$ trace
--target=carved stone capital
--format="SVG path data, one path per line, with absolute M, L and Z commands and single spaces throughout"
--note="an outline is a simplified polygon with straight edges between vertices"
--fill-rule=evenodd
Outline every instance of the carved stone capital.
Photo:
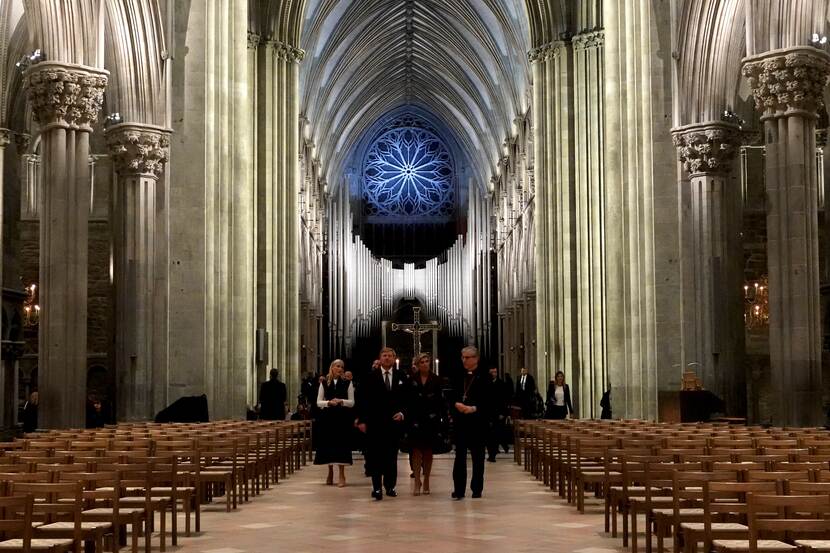
M 560 40 L 556 40 L 542 45 L 538 47 L 531 49 L 527 56 L 530 63 L 546 61 L 557 57 L 564 51 L 568 44 L 568 42 Z
M 578 34 L 571 39 L 575 50 L 582 50 L 600 48 L 604 46 L 604 31 L 600 30 L 601 31 L 594 31 Z
M 299 63 L 304 59 L 305 51 L 301 49 L 277 40 L 269 41 L 273 48 L 273 54 L 278 59 L 287 61 L 293 63 Z
M 27 133 L 15 133 L 14 136 L 15 143 L 18 153 L 23 154 L 28 152 L 31 142 L 31 135 Z
M 727 123 L 719 122 L 695 124 L 677 128 L 672 131 L 672 140 L 678 150 L 679 157 L 689 175 L 714 174 L 724 174 L 730 171 L 732 161 L 736 155 L 741 142 L 741 133 L 738 127 Z
M 259 45 L 261 41 L 261 37 L 257 34 L 249 31 L 247 33 L 247 45 L 248 49 L 256 49 Z
M 822 103 L 823 91 L 830 76 L 830 53 L 811 47 L 796 47 L 771 51 L 763 54 L 745 58 L 742 71 L 744 76 L 748 78 L 753 89 L 756 107 L 763 112 L 761 119 L 791 116 L 795 115 L 816 119 L 818 110 Z
M 108 79 L 108 71 L 84 66 L 46 61 L 31 66 L 24 72 L 23 83 L 36 120 L 44 131 L 54 127 L 91 131 L 103 103 L 104 92 Z
M 0 149 L 6 148 L 11 141 L 12 132 L 8 129 L 0 128 Z
M 145 176 L 156 178 L 160 176 L 168 159 L 169 137 L 171 133 L 169 129 L 148 125 L 129 123 L 123 123 L 109 128 L 106 132 L 107 143 L 111 153 L 114 166 L 120 176 Z

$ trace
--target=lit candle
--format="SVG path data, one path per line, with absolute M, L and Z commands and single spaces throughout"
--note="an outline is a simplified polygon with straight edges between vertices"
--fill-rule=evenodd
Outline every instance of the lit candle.
M 396 369 L 399 369 L 399 359 L 396 359 Z
M 436 358 L 435 361 L 435 371 L 437 375 L 439 372 L 439 359 Z

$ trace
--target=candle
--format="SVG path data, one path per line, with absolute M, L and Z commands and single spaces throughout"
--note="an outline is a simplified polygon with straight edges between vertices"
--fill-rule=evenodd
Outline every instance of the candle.
M 439 372 L 439 359 L 436 358 L 435 361 L 435 371 L 437 375 Z
M 399 359 L 396 359 L 396 369 L 399 369 Z

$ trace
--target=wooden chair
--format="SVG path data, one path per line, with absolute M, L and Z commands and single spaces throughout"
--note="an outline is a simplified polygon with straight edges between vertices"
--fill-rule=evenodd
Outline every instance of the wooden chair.
M 664 539 L 671 534 L 673 538 L 674 551 L 679 551 L 679 541 L 682 531 L 681 525 L 685 523 L 698 522 L 702 523 L 704 519 L 704 510 L 703 505 L 704 499 L 703 484 L 710 482 L 730 482 L 737 481 L 737 473 L 733 471 L 707 472 L 677 470 L 673 472 L 672 495 L 672 508 L 653 508 L 654 530 L 657 540 L 657 553 L 664 553 Z
M 690 553 L 696 550 L 698 543 L 704 543 L 704 551 L 709 552 L 715 539 L 746 539 L 749 531 L 746 523 L 747 507 L 747 493 L 775 493 L 778 488 L 776 481 L 745 482 L 704 481 L 703 486 L 703 522 L 691 522 L 681 523 L 684 551 Z
M 89 522 L 102 522 L 111 524 L 113 531 L 113 551 L 117 551 L 121 541 L 121 531 L 122 527 L 129 525 L 131 529 L 131 553 L 138 553 L 138 539 L 145 527 L 147 520 L 147 511 L 142 507 L 125 507 L 121 505 L 122 485 L 120 472 L 116 470 L 108 471 L 103 471 L 92 473 L 59 473 L 62 481 L 78 481 L 82 483 L 83 489 L 84 509 L 81 514 L 82 521 Z M 145 551 L 150 553 L 150 533 L 145 531 Z
M 748 516 L 749 540 L 714 540 L 713 545 L 716 552 L 729 553 L 735 551 L 754 553 L 774 553 L 796 551 L 799 547 L 781 540 L 765 538 L 770 535 L 778 538 L 798 540 L 811 535 L 826 535 L 830 530 L 830 495 L 778 495 L 748 494 Z
M 14 496 L 0 497 L 0 533 L 7 538 L 0 542 L 0 551 L 11 553 L 29 553 L 34 550 L 50 553 L 61 553 L 73 551 L 73 541 L 69 539 L 51 539 L 33 538 L 33 520 L 34 498 L 30 495 L 24 496 Z
M 82 522 L 83 498 L 83 486 L 81 482 L 61 482 L 39 483 L 18 482 L 11 485 L 12 494 L 33 495 L 35 500 L 34 507 L 34 516 L 42 520 L 42 524 L 34 528 L 34 537 L 49 539 L 72 539 L 76 553 L 80 553 L 82 544 L 87 542 L 94 544 L 94 551 L 98 553 L 103 552 L 104 535 L 112 532 L 112 524 L 104 522 Z

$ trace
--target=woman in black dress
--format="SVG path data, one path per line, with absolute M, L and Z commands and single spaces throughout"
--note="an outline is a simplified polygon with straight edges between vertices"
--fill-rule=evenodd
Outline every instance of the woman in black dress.
M 339 468 L 339 478 L 338 487 L 345 487 L 345 465 L 352 465 L 352 455 L 350 437 L 353 423 L 354 387 L 352 383 L 344 378 L 344 362 L 338 358 L 331 363 L 326 380 L 319 385 L 316 405 L 319 409 L 318 424 L 319 438 L 314 465 L 328 465 L 327 485 L 333 485 L 333 469 L 336 464 Z
M 431 370 L 431 355 L 423 353 L 414 359 L 419 372 L 410 380 L 409 409 L 407 415 L 409 420 L 408 441 L 412 456 L 412 464 L 415 480 L 414 495 L 420 495 L 422 491 L 425 495 L 430 493 L 430 476 L 433 459 L 433 451 L 436 440 L 441 438 L 442 421 L 446 419 L 446 407 L 442 394 L 440 380 Z

